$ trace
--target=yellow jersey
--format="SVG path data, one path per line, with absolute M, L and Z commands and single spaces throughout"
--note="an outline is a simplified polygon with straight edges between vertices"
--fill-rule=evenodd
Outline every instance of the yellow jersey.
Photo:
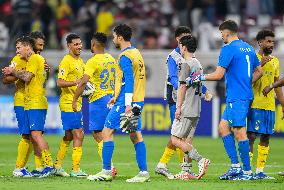
M 263 88 L 273 83 L 274 83 L 274 79 L 275 77 L 279 77 L 280 68 L 279 67 L 279 60 L 274 56 L 273 55 L 271 61 L 267 62 L 262 68 L 263 72 L 263 76 L 257 81 L 253 84 L 254 99 L 251 107 L 254 108 L 268 110 L 275 111 L 275 93 L 273 89 L 266 97 L 265 97 L 262 92 Z M 262 58 L 263 57 L 259 54 L 257 54 L 258 59 L 261 60 Z
M 81 57 L 80 56 L 77 60 L 69 54 L 68 54 L 66 55 L 65 55 L 61 62 L 60 61 L 59 68 L 58 79 L 62 79 L 66 81 L 76 81 L 77 79 L 81 79 L 84 73 L 84 63 Z M 73 97 L 75 93 L 77 87 L 75 86 L 70 86 L 72 87 L 61 88 L 61 91 L 59 103 L 60 110 L 64 112 L 73 112 L 72 105 Z M 78 110 L 81 110 L 82 104 L 82 99 L 80 96 L 77 102 Z
M 15 81 L 15 89 L 14 102 L 14 106 L 20 106 L 24 107 L 24 100 L 25 86 L 25 82 L 19 79 Z M 16 71 L 25 70 L 27 62 L 27 61 L 21 58 L 20 55 L 15 55 L 11 61 L 10 66 L 15 68 Z
M 146 85 L 146 81 L 145 66 L 143 58 L 138 49 L 131 47 L 128 48 L 121 52 L 118 58 L 118 63 L 120 63 L 120 60 L 121 56 L 125 56 L 131 60 L 132 65 L 132 69 L 134 80 L 134 88 L 133 93 L 132 102 L 142 102 L 144 101 Z M 117 100 L 120 95 L 120 93 L 124 93 L 126 92 L 121 92 L 121 90 L 124 84 L 124 79 L 123 72 L 120 66 L 120 64 L 117 64 L 115 80 L 115 99 Z
M 87 61 L 84 74 L 88 75 L 90 78 L 90 82 L 92 82 L 95 88 L 95 92 L 89 97 L 89 101 L 90 103 L 97 100 L 102 97 L 109 94 L 113 94 L 114 92 L 114 80 L 116 63 L 114 58 L 109 54 L 107 53 L 103 53 L 105 54 L 97 54 Z
M 31 80 L 30 82 L 26 82 L 25 85 L 25 110 L 34 109 L 47 109 L 48 105 L 46 95 L 46 89 L 45 91 L 46 83 L 46 72 L 44 68 L 45 59 L 40 55 L 38 54 L 32 54 L 28 60 L 26 67 L 26 71 L 32 73 L 34 76 Z

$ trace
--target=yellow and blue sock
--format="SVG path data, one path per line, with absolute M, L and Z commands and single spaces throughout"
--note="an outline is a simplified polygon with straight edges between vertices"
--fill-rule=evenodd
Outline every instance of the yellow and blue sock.
M 238 144 L 238 148 L 241 160 L 242 160 L 243 166 L 243 170 L 246 171 L 251 171 L 250 158 L 249 153 L 250 151 L 249 140 L 245 140 L 243 141 L 239 141 Z
M 53 167 L 53 162 L 50 151 L 48 150 L 44 150 L 41 152 L 43 161 L 45 166 L 52 167 Z
M 139 142 L 134 145 L 136 153 L 136 159 L 138 166 L 141 172 L 142 171 L 147 171 L 146 153 L 146 146 L 144 142 L 144 141 L 140 142 Z
M 102 153 L 103 163 L 103 169 L 107 170 L 111 170 L 111 162 L 114 149 L 114 142 L 112 141 L 107 141 L 103 143 Z
M 72 169 L 74 172 L 78 172 L 80 169 L 80 163 L 82 156 L 82 147 L 74 147 L 72 153 Z
M 229 134 L 229 135 L 222 137 L 223 143 L 228 156 L 229 156 L 231 163 L 232 164 L 237 164 L 239 163 L 238 158 L 237 152 L 236 149 L 235 142 L 233 134 Z

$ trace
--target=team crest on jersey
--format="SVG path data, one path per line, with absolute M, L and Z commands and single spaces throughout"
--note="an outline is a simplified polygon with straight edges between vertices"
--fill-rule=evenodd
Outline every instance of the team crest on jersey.
M 60 70 L 61 75 L 64 75 L 65 71 L 63 68 Z

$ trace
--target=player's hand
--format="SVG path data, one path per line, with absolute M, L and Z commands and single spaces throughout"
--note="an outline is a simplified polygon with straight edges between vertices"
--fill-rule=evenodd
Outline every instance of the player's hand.
M 107 106 L 110 110 L 112 108 L 115 103 L 115 99 L 116 98 L 112 97 L 107 104 Z
M 44 68 L 46 72 L 50 72 L 51 67 L 48 65 L 46 61 L 45 60 L 44 67 Z
M 267 94 L 272 90 L 271 86 L 266 86 L 263 90 L 262 92 L 265 97 L 267 97 Z
M 77 100 L 73 100 L 72 103 L 72 108 L 74 112 L 77 112 Z
M 76 86 L 80 83 L 81 79 L 76 79 L 74 82 L 74 86 Z
M 261 60 L 261 65 L 262 67 L 268 62 L 272 60 L 272 57 L 270 56 L 263 56 Z
M 14 69 L 13 67 L 6 67 L 2 69 L 2 72 L 5 76 L 10 75 L 11 75 Z
M 180 120 L 181 116 L 181 107 L 177 107 L 176 110 L 175 115 L 175 119 Z
M 125 111 L 125 115 L 127 116 L 131 114 L 132 112 L 132 106 L 131 105 L 127 105 Z
M 209 102 L 210 101 L 212 100 L 213 95 L 207 90 L 204 97 L 204 100 Z

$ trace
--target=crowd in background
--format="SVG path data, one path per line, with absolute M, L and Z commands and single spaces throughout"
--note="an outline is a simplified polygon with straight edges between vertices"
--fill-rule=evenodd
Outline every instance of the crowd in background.
M 8 30 L 9 40 L 11 42 L 18 36 L 27 34 L 31 31 L 40 30 L 45 34 L 47 41 L 46 40 L 47 48 L 64 48 L 64 38 L 68 33 L 73 32 L 80 34 L 82 36 L 85 48 L 90 48 L 90 39 L 93 32 L 98 31 L 111 35 L 111 31 L 114 24 L 122 22 L 126 23 L 134 28 L 134 38 L 132 43 L 138 47 L 146 49 L 165 48 L 173 48 L 176 44 L 172 38 L 172 34 L 176 26 L 181 25 L 186 25 L 191 27 L 195 35 L 199 37 L 206 36 L 210 30 L 228 17 L 228 15 L 233 15 L 243 26 L 242 30 L 246 32 L 246 26 L 257 25 L 258 15 L 269 15 L 271 19 L 271 25 L 283 25 L 284 4 L 284 0 L 0 0 L 0 20 Z M 205 50 L 213 46 L 209 39 L 204 39 Z M 2 26 L 0 25 L 0 31 Z

